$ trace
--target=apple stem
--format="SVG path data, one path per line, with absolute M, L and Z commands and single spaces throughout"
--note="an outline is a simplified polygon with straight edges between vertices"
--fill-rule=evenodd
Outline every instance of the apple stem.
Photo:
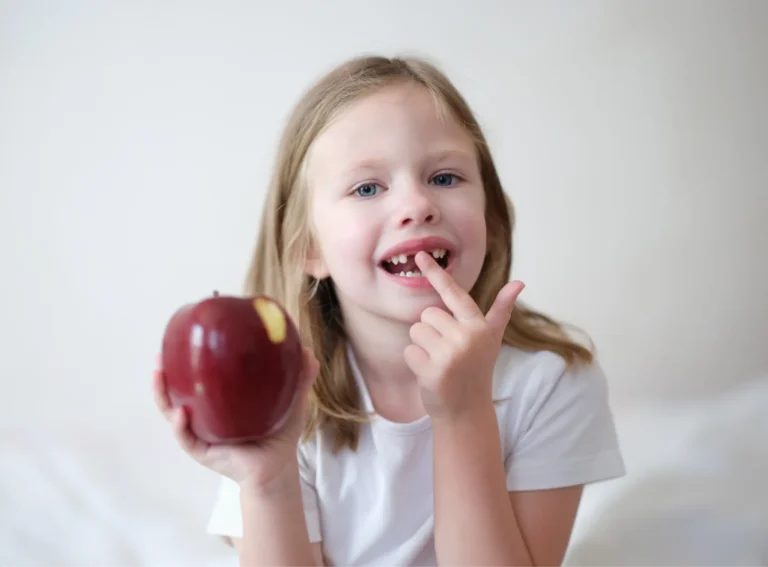
M 217 297 L 219 296 L 219 292 L 216 290 L 214 290 L 213 293 L 213 297 Z

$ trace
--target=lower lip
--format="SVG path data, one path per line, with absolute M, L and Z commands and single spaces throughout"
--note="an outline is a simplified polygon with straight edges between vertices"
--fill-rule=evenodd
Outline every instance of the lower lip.
M 390 279 L 401 286 L 413 289 L 420 289 L 431 288 L 432 286 L 428 279 L 423 276 L 402 276 L 395 274 L 389 272 L 383 268 L 380 268 Z M 447 265 L 444 271 L 450 274 L 452 273 L 453 261 L 453 257 L 451 256 Z

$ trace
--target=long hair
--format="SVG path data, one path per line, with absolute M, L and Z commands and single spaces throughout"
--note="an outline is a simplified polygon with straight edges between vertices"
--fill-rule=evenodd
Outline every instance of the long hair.
M 293 109 L 281 137 L 255 249 L 247 277 L 246 294 L 267 294 L 281 303 L 294 321 L 304 344 L 312 349 L 320 364 L 319 374 L 310 393 L 308 419 L 304 433 L 305 439 L 321 428 L 333 435 L 335 450 L 357 447 L 360 425 L 368 420 L 346 354 L 346 338 L 339 305 L 330 278 L 318 281 L 305 273 L 305 260 L 311 248 L 313 235 L 310 224 L 308 189 L 304 174 L 307 153 L 312 143 L 330 122 L 347 104 L 379 89 L 400 82 L 410 82 L 421 86 L 431 95 L 440 114 L 448 114 L 461 123 L 474 141 L 486 199 L 487 251 L 479 278 L 469 293 L 483 312 L 487 312 L 501 288 L 507 283 L 512 267 L 512 239 L 515 215 L 512 204 L 504 191 L 484 135 L 469 105 L 445 75 L 429 62 L 416 58 L 391 58 L 366 56 L 352 59 L 333 69 L 306 92 Z M 503 343 L 529 351 L 547 350 L 560 355 L 568 365 L 592 362 L 592 351 L 571 338 L 562 324 L 518 302 L 503 335 Z

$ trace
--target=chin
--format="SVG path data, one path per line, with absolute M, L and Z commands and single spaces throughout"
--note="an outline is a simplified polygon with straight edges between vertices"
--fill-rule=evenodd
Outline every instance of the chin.
M 433 298 L 425 298 L 421 301 L 415 301 L 407 307 L 404 306 L 397 314 L 393 314 L 394 318 L 410 325 L 420 321 L 423 311 L 430 307 L 435 307 L 449 311 L 439 296 Z

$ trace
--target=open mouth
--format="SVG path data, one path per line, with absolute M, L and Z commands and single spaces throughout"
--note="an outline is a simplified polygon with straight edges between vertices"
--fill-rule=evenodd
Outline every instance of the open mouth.
M 383 269 L 391 274 L 406 277 L 421 277 L 421 273 L 415 261 L 415 255 L 400 254 L 383 261 L 380 265 Z M 438 264 L 444 269 L 448 266 L 451 253 L 447 250 L 443 249 L 425 251 L 430 253 Z

